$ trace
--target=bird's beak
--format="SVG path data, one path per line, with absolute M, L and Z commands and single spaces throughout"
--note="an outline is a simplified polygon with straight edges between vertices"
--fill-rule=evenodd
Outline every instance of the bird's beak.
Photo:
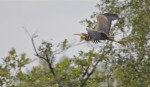
M 77 35 L 81 36 L 83 34 L 74 34 L 72 35 Z

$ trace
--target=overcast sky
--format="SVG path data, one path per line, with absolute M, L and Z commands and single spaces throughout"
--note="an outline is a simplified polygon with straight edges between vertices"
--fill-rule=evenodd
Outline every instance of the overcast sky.
M 0 0 L 0 50 L 0 57 L 4 57 L 8 55 L 7 53 L 11 48 L 15 48 L 18 52 L 19 53 L 25 52 L 26 54 L 30 56 L 34 54 L 33 48 L 31 44 L 31 42 L 29 38 L 25 32 L 22 27 L 25 25 L 30 33 L 32 33 L 36 31 L 39 36 L 36 40 L 37 45 L 39 45 L 41 40 L 45 40 L 47 41 L 52 39 L 56 42 L 59 42 L 66 38 L 70 40 L 76 39 L 80 38 L 71 34 L 76 33 L 86 32 L 85 30 L 85 26 L 82 25 L 78 22 L 84 19 L 89 17 L 92 13 L 92 12 L 97 10 L 95 6 L 99 1 L 100 0 Z

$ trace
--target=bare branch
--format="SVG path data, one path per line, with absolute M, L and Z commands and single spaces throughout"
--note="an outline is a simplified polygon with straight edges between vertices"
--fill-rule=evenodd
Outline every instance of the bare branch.
M 26 27 L 27 26 L 23 26 L 23 27 L 25 31 L 28 35 L 32 43 L 32 45 L 36 54 L 36 57 L 37 55 L 40 59 L 41 58 L 45 60 L 45 58 L 39 55 L 38 51 L 37 51 L 34 41 L 35 36 L 34 38 L 33 34 L 31 37 L 31 35 L 28 31 Z M 35 34 L 34 33 L 34 35 L 35 35 Z
M 46 61 L 48 64 L 49 68 L 51 71 L 54 77 L 56 76 L 55 71 L 54 73 L 54 68 L 52 66 L 52 61 L 51 63 L 48 56 L 46 56 Z
M 25 25 L 21 28 L 23 28 L 30 38 L 31 40 L 32 38 L 32 37 L 30 33 L 28 31 Z
M 82 76 L 84 78 L 88 72 L 88 71 L 90 67 L 90 65 L 86 67 L 88 68 L 85 69 L 85 71 Z M 82 81 L 81 80 L 81 82 L 82 82 Z
M 31 37 L 31 35 L 28 31 L 26 27 L 24 25 L 23 29 L 24 28 L 26 33 L 27 33 L 31 40 L 32 44 L 33 47 L 36 55 L 34 55 L 40 58 L 45 60 L 48 64 L 50 70 L 54 78 L 55 81 L 56 77 L 55 79 L 56 73 L 54 72 L 54 68 L 52 66 L 53 60 L 54 58 L 54 54 L 51 54 L 50 56 L 46 54 L 45 53 L 46 56 L 45 57 L 40 55 L 37 50 L 35 45 L 34 38 L 35 38 L 38 36 L 34 33 Z M 56 81 L 56 83 L 60 86 L 58 87 L 63 87 L 60 83 L 60 81 Z M 50 60 L 51 58 L 51 62 Z
M 95 63 L 95 65 L 93 65 L 93 67 L 90 73 L 88 73 L 88 69 L 89 69 L 88 67 L 85 74 L 88 76 L 86 78 L 81 81 L 80 87 L 84 87 L 86 84 L 86 83 L 90 77 L 94 72 L 98 63 L 100 62 L 100 59 L 96 61 L 98 62 Z

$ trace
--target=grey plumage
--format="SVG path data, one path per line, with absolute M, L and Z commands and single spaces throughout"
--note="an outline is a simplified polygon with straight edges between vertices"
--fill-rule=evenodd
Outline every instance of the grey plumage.
M 97 21 L 97 25 L 96 30 L 90 29 L 91 28 L 86 28 L 87 31 L 90 39 L 94 42 L 99 42 L 101 40 L 107 40 L 105 39 L 109 40 L 113 40 L 113 37 L 111 36 L 109 36 L 109 34 L 111 26 L 112 21 L 115 20 L 119 19 L 118 15 L 116 14 L 104 13 L 106 14 L 97 14 L 96 17 Z

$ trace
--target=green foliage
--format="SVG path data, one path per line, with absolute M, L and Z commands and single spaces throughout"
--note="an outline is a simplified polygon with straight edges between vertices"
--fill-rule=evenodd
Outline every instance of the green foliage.
M 115 13 L 119 14 L 120 17 L 119 22 L 116 23 L 113 29 L 113 32 L 123 31 L 121 32 L 124 33 L 125 38 L 123 39 L 126 43 L 126 46 L 118 49 L 112 49 L 113 54 L 111 56 L 110 54 L 110 59 L 114 61 L 115 59 L 115 62 L 110 63 L 113 65 L 109 68 L 112 68 L 112 72 L 111 70 L 113 77 L 111 77 L 115 80 L 117 80 L 117 86 L 120 87 L 146 87 L 150 86 L 150 76 L 149 71 L 150 73 L 150 68 L 148 67 L 150 63 L 149 61 L 150 55 L 149 57 L 150 52 L 149 47 L 150 39 L 149 41 L 150 27 L 150 16 L 148 13 L 150 10 L 150 2 L 147 0 L 125 0 L 121 1 L 117 0 L 103 0 L 101 4 L 97 5 L 99 9 L 104 9 L 100 11 L 103 12 L 108 12 Z
M 104 44 L 95 47 L 91 47 L 91 50 L 85 52 L 81 50 L 79 53 L 72 58 L 69 58 L 65 56 L 60 58 L 62 59 L 58 61 L 55 61 L 58 56 L 57 55 L 65 52 L 69 48 L 74 45 L 67 43 L 70 42 L 66 39 L 60 43 L 56 46 L 50 42 L 43 41 L 39 47 L 38 51 L 34 47 L 36 53 L 36 56 L 41 59 L 39 66 L 33 67 L 34 68 L 26 73 L 21 71 L 21 68 L 28 64 L 30 60 L 26 56 L 25 54 L 17 55 L 15 49 L 12 49 L 7 57 L 3 59 L 3 64 L 0 65 L 0 86 L 5 86 L 3 85 L 14 87 L 14 86 L 19 87 L 150 87 L 150 49 L 149 51 L 150 44 L 150 14 L 149 16 L 150 8 L 150 2 L 147 0 L 101 0 L 100 4 L 96 5 L 100 13 L 104 13 L 107 12 L 112 13 L 116 13 L 121 17 L 111 29 L 111 34 L 116 35 L 120 35 L 117 33 L 122 33 L 121 36 L 125 42 L 125 46 L 116 45 L 109 41 L 102 41 Z M 92 28 L 95 29 L 96 25 L 95 16 L 95 12 L 91 15 L 91 19 L 86 19 L 80 22 Z M 33 38 L 31 38 L 33 45 L 35 47 L 34 42 Z M 15 71 L 15 75 L 11 72 Z
M 51 77 L 48 72 L 43 71 L 42 69 L 43 68 L 39 66 L 37 67 L 33 67 L 33 69 L 30 73 L 29 71 L 28 74 L 26 74 L 20 71 L 17 76 L 18 77 L 20 81 L 18 83 L 18 87 L 21 87 L 19 86 L 24 87 L 44 87 L 42 86 L 47 87 L 49 87 L 49 84 L 53 84 L 51 82 Z
M 62 50 L 66 49 L 68 41 L 66 38 L 65 40 L 61 42 L 61 49 L 64 49 Z
M 52 54 L 53 50 L 52 52 L 52 47 L 53 47 L 52 43 L 51 43 L 44 41 L 43 41 L 41 46 L 40 46 L 38 50 L 40 51 L 40 55 L 43 56 L 49 56 L 47 55 Z
M 0 86 L 4 86 L 4 85 L 8 87 L 14 87 L 16 83 L 15 83 L 17 80 L 16 75 L 19 74 L 19 73 L 24 66 L 25 68 L 25 64 L 26 66 L 30 61 L 30 59 L 26 57 L 27 56 L 23 53 L 20 55 L 17 54 L 15 49 L 13 47 L 9 52 L 8 56 L 4 58 L 3 57 L 2 64 L 0 64 Z

